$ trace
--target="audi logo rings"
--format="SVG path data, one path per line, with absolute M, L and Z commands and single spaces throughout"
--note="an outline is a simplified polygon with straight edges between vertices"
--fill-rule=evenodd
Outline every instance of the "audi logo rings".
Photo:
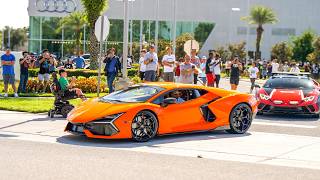
M 77 7 L 76 2 L 73 0 L 37 0 L 35 5 L 38 11 L 41 12 L 51 12 L 66 13 L 70 13 L 76 11 Z

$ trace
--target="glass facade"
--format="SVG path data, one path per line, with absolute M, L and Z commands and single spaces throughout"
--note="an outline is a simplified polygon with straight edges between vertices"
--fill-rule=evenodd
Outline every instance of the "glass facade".
M 60 27 L 59 22 L 61 18 L 57 17 L 38 17 L 30 16 L 30 23 L 29 46 L 29 51 L 39 53 L 43 49 L 49 49 L 49 51 L 55 53 L 58 57 L 73 54 L 75 49 L 75 33 L 67 27 Z M 129 22 L 129 42 L 132 42 L 132 47 L 135 48 L 140 47 L 140 40 L 143 44 L 154 43 L 155 41 L 156 25 L 156 21 L 152 20 L 133 20 Z M 213 29 L 215 24 L 214 23 L 200 22 L 177 22 L 176 27 L 176 38 L 184 33 L 189 33 L 194 36 L 194 38 L 202 44 L 204 43 Z M 107 42 L 107 44 L 104 49 L 108 47 L 114 46 L 118 49 L 118 53 L 120 53 L 122 48 L 123 34 L 123 20 L 117 19 L 110 19 L 110 30 Z M 159 29 L 158 34 L 159 42 L 164 41 L 170 43 L 173 38 L 173 21 L 159 21 Z M 87 40 L 89 36 L 88 28 L 85 25 L 82 29 L 81 48 L 85 54 L 87 52 Z

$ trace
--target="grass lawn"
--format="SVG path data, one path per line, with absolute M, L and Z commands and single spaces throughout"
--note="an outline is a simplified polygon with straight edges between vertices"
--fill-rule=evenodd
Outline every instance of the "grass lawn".
M 19 111 L 24 112 L 37 113 L 48 112 L 53 106 L 54 98 L 0 98 L 0 109 L 3 110 Z M 70 101 L 73 105 L 77 105 L 82 101 L 79 99 L 75 99 Z

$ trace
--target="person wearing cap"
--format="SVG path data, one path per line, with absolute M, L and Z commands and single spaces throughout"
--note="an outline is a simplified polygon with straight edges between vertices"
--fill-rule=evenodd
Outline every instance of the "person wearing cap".
M 174 70 L 175 56 L 176 55 L 172 54 L 172 48 L 170 47 L 166 47 L 166 50 L 167 54 L 163 56 L 162 63 L 164 67 L 164 78 L 163 76 L 164 81 L 169 82 L 173 82 L 174 80 Z
M 74 88 L 76 80 L 75 76 L 74 78 L 73 76 L 72 79 L 70 83 L 69 82 L 67 79 L 67 73 L 64 69 L 60 69 L 62 70 L 59 70 L 59 76 L 60 74 L 59 83 L 60 87 L 63 92 L 64 90 L 64 96 L 69 97 L 77 96 L 78 97 L 82 99 L 83 101 L 86 100 L 85 96 L 79 88 Z
M 199 76 L 204 86 L 205 85 L 206 85 L 207 82 L 205 70 L 206 70 L 206 58 L 207 60 L 206 56 L 202 56 L 201 60 L 200 61 L 201 65 L 200 63 L 200 71 Z
M 146 81 L 151 82 L 155 82 L 156 78 L 156 74 L 158 62 L 158 57 L 156 51 L 155 53 L 155 49 L 154 45 L 151 45 L 149 49 L 149 52 L 147 52 L 144 58 L 144 64 L 146 65 L 145 80 Z
M 14 71 L 15 57 L 12 53 L 11 55 L 11 50 L 7 48 L 5 54 L 1 56 L 1 63 L 3 68 L 2 75 L 3 73 L 4 89 L 5 92 L 4 97 L 8 97 L 8 85 L 11 84 L 14 91 L 14 96 L 17 97 L 18 97 L 17 90 L 15 84 L 15 73 Z
M 144 58 L 146 54 L 147 50 L 146 52 L 146 49 L 142 49 L 140 53 L 139 66 L 139 76 L 141 80 L 142 81 L 143 81 L 145 76 L 146 66 L 144 63 Z

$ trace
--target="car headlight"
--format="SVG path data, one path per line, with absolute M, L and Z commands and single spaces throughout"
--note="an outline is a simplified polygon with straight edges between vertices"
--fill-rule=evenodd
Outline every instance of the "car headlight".
M 271 99 L 270 98 L 270 96 L 263 94 L 259 94 L 260 99 L 267 100 Z
M 94 121 L 91 122 L 100 123 L 107 123 L 111 122 L 120 117 L 123 113 L 119 113 L 117 114 L 109 115 L 102 118 L 98 119 Z
M 314 100 L 315 98 L 315 96 L 307 96 L 309 97 L 305 97 L 303 100 L 306 102 L 310 102 Z

